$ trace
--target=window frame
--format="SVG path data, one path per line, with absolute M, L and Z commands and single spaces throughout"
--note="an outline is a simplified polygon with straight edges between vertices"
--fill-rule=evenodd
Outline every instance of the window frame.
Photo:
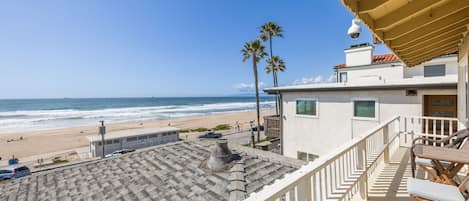
M 356 98 L 352 98 L 351 103 L 352 101 L 352 119 L 357 120 L 365 120 L 378 121 L 379 119 L 379 102 L 378 98 L 370 97 L 354 97 Z M 357 101 L 374 101 L 375 103 L 375 116 L 373 117 L 359 117 L 355 116 L 355 102 Z
M 433 64 L 431 65 L 424 65 L 423 68 L 423 77 L 425 78 L 440 77 L 444 77 L 448 74 L 446 72 L 447 68 L 446 64 Z M 426 76 L 425 75 L 425 69 L 427 69 L 429 67 L 440 67 L 438 66 L 443 66 L 443 75 Z
M 294 108 L 295 112 L 295 116 L 299 117 L 310 118 L 318 118 L 319 116 L 319 102 L 318 98 L 312 97 L 314 98 L 299 98 L 295 99 L 295 103 Z M 297 101 L 314 101 L 316 102 L 315 106 L 316 114 L 314 115 L 298 114 L 297 111 Z
M 307 152 L 301 151 L 297 151 L 297 159 L 303 161 L 308 162 L 312 162 L 318 159 L 319 159 L 320 156 L 318 155 Z M 300 158 L 300 155 L 304 155 L 305 156 L 304 160 Z
M 338 77 L 338 82 L 341 83 L 347 83 L 348 81 L 348 72 L 346 71 L 342 72 L 339 72 Z M 345 81 L 342 80 L 342 76 L 340 75 L 345 74 Z

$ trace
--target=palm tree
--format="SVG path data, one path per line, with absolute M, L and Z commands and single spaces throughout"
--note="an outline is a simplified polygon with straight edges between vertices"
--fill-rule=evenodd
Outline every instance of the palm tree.
M 272 41 L 273 37 L 283 37 L 282 31 L 283 33 L 283 28 L 274 22 L 270 21 L 262 25 L 260 31 L 260 39 L 264 41 L 265 41 L 269 40 L 270 54 L 271 60 L 273 60 L 273 52 Z M 273 69 L 272 72 L 273 77 L 274 87 L 278 87 L 277 69 Z M 279 104 L 278 95 L 276 97 L 276 113 L 278 116 L 279 112 L 278 109 Z
M 286 67 L 285 66 L 285 62 L 278 56 L 273 56 L 272 58 L 267 60 L 267 64 L 268 64 L 266 68 L 265 69 L 266 73 L 269 74 L 271 72 L 281 71 L 282 72 L 284 71 Z
M 255 82 L 256 101 L 257 119 L 257 140 L 260 141 L 260 114 L 259 99 L 258 78 L 257 63 L 267 55 L 265 51 L 265 46 L 263 46 L 260 40 L 252 40 L 254 41 L 247 42 L 244 46 L 242 50 L 241 50 L 243 57 L 242 61 L 244 62 L 251 58 L 253 62 L 253 70 Z M 255 138 L 254 140 L 254 135 L 251 135 L 253 146 L 254 148 Z

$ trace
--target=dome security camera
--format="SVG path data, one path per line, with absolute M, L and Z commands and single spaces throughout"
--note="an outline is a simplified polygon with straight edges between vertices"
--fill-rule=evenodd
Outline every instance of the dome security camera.
M 348 30 L 347 34 L 353 39 L 355 39 L 359 38 L 360 35 L 362 31 L 360 25 L 359 25 L 361 21 L 360 20 L 355 18 L 355 19 L 352 20 L 352 23 L 349 29 Z

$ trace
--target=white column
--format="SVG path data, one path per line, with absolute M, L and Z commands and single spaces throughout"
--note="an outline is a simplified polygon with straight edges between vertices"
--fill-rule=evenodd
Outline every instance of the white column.
M 467 127 L 467 121 L 466 123 L 467 115 L 467 91 L 466 87 L 467 83 L 467 73 L 468 75 L 467 66 L 467 59 L 465 58 L 459 58 L 458 61 L 458 79 L 457 90 L 458 102 L 457 109 L 458 125 L 458 129 L 462 129 Z

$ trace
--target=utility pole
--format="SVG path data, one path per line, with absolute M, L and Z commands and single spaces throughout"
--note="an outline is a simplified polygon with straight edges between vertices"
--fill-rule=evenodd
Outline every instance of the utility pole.
M 99 134 L 101 135 L 102 151 L 102 158 L 105 158 L 105 144 L 104 137 L 106 130 L 105 126 L 104 125 L 104 121 L 102 120 L 100 121 L 101 125 L 99 128 Z

